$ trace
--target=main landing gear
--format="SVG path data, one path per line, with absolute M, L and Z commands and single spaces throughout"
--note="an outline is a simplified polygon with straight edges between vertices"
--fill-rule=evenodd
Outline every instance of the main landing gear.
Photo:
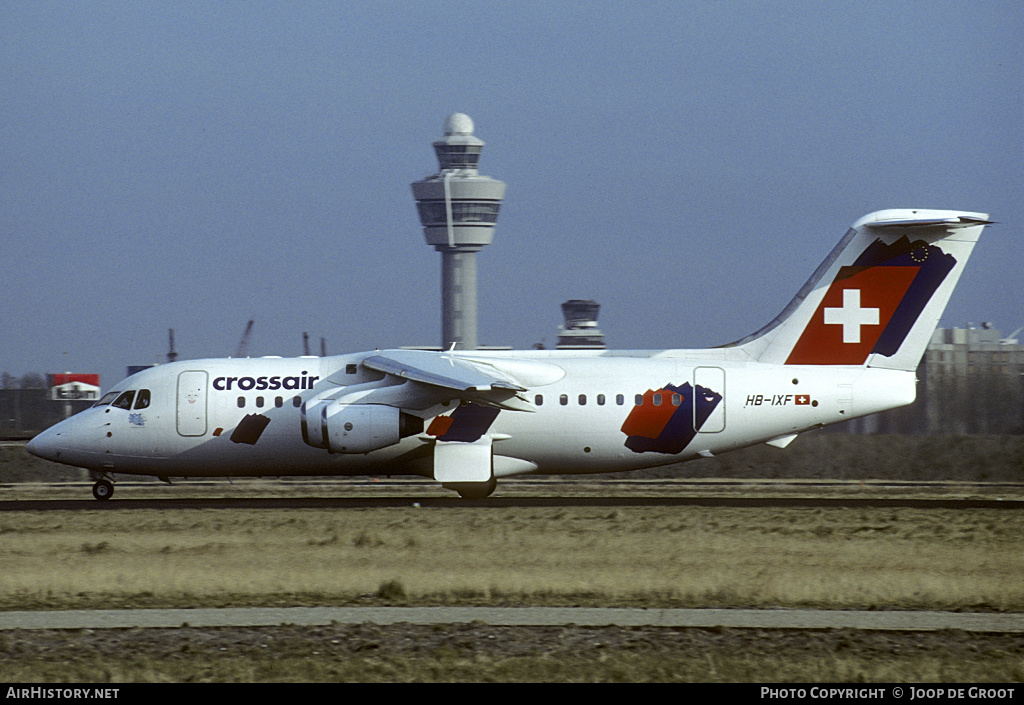
M 114 491 L 114 484 L 105 478 L 101 478 L 94 483 L 92 490 L 93 495 L 96 500 L 103 501 L 109 500 Z
M 496 488 L 496 479 L 492 477 L 488 482 L 481 482 L 446 483 L 441 485 L 446 489 L 457 491 L 462 499 L 473 500 L 479 500 L 487 498 L 493 493 Z

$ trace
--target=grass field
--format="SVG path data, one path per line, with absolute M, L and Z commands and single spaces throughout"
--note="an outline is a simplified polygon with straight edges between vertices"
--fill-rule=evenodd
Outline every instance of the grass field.
M 483 625 L 389 628 L 355 625 L 346 627 L 197 630 L 148 630 L 131 641 L 101 632 L 52 632 L 27 645 L 22 637 L 0 634 L 0 678 L 10 683 L 31 682 L 346 682 L 617 682 L 894 683 L 1002 683 L 1024 681 L 1024 660 L 1019 639 L 954 633 L 930 634 L 891 634 L 847 631 L 805 632 L 742 630 L 628 630 L 609 628 L 489 628 Z
M 1024 610 L 1024 519 L 1019 512 L 888 509 L 751 509 L 685 507 L 432 509 L 411 506 L 399 509 L 146 510 L 110 512 L 23 512 L 0 515 L 0 609 L 75 607 L 259 604 L 344 604 L 375 596 L 390 603 L 608 604 L 758 607 L 772 606 Z
M 357 604 L 444 604 L 792 607 L 1024 611 L 1024 513 L 1007 510 L 731 508 L 676 507 L 432 508 L 410 504 L 392 509 L 204 509 L 14 512 L 0 513 L 0 609 Z M 0 681 L 490 680 L 949 681 L 1024 681 L 1024 638 L 950 634 L 933 638 L 861 634 L 705 633 L 699 630 L 628 631 L 558 630 L 514 653 L 488 646 L 535 638 L 469 625 L 367 637 L 365 627 L 282 632 L 269 630 L 135 630 L 130 634 L 62 632 L 42 636 L 0 635 Z M 119 489 L 118 497 L 189 491 L 159 486 Z M 87 497 L 88 486 L 38 492 Z
M 24 512 L 0 514 L 0 609 L 250 605 L 380 604 L 529 604 L 957 609 L 1024 610 L 1024 518 L 1016 511 L 978 510 L 634 508 L 433 509 L 411 506 L 399 509 L 313 510 L 306 509 Z M 554 629 L 543 634 L 454 625 L 391 630 L 368 637 L 366 627 L 270 629 L 91 630 L 33 635 L 0 635 L 0 678 L 10 682 L 167 681 L 647 681 L 1019 681 L 1024 679 L 1024 637 L 965 635 L 875 635 L 850 631 L 792 634 L 783 631 Z

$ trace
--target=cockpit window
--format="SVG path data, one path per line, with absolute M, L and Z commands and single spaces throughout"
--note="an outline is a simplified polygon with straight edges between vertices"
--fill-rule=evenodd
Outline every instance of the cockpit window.
M 146 389 L 140 389 L 137 396 L 134 406 L 134 410 L 146 409 L 150 404 L 150 390 Z
M 116 397 L 121 394 L 120 391 L 111 391 L 104 395 L 94 406 L 98 407 L 110 404 Z
M 125 392 L 115 400 L 112 404 L 113 407 L 125 409 L 131 409 L 132 402 L 136 393 L 133 389 Z

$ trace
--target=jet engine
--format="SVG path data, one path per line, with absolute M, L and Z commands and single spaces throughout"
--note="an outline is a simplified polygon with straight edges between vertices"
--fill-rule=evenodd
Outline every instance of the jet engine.
M 423 420 L 401 412 L 398 408 L 384 404 L 349 403 L 333 400 L 321 400 L 302 406 L 302 438 L 308 445 L 328 450 L 333 453 L 366 453 L 396 444 L 401 438 L 423 432 Z

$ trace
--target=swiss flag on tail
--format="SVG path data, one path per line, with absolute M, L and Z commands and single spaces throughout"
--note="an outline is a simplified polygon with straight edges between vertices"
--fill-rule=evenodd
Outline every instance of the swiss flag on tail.
M 863 364 L 871 353 L 892 357 L 896 354 L 932 296 L 956 263 L 956 259 L 938 247 L 919 240 L 911 241 L 904 235 L 888 245 L 879 238 L 867 246 L 850 266 L 842 266 L 787 359 L 786 364 Z
M 879 266 L 871 267 L 848 266 L 842 267 L 787 359 L 786 364 L 862 364 L 872 351 L 912 284 L 920 268 L 915 266 Z

